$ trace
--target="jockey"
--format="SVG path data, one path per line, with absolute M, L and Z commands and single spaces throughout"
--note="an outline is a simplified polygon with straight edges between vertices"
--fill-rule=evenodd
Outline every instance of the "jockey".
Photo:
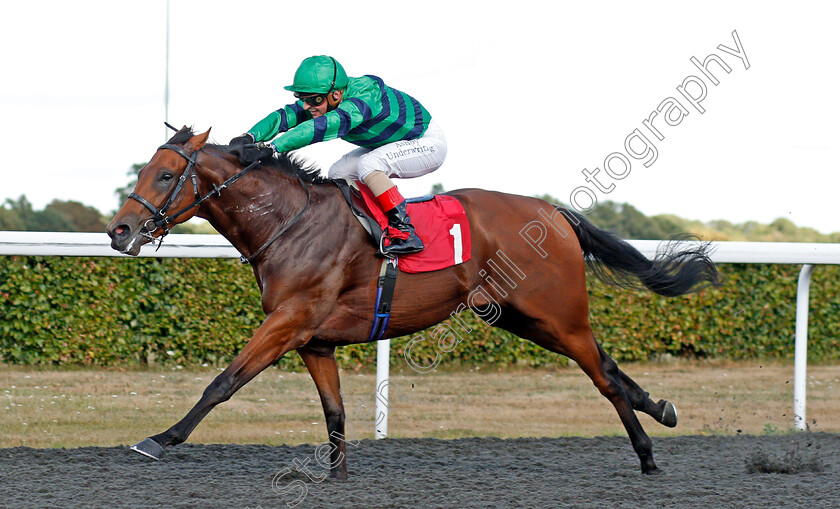
M 386 254 L 398 255 L 418 252 L 424 248 L 407 214 L 405 200 L 389 177 L 404 178 L 417 177 L 436 170 L 443 164 L 447 151 L 444 134 L 421 104 L 409 95 L 388 86 L 378 77 L 369 75 L 357 78 L 348 77 L 341 65 L 331 56 L 315 56 L 304 59 L 295 73 L 293 84 L 284 88 L 294 93 L 298 101 L 271 113 L 242 135 L 230 140 L 233 151 L 244 165 L 279 152 L 291 151 L 318 142 L 341 138 L 360 147 L 346 154 L 329 168 L 329 179 L 348 178 L 363 181 L 373 193 L 388 219 L 390 244 L 383 249 Z M 257 144 L 252 148 L 244 145 Z

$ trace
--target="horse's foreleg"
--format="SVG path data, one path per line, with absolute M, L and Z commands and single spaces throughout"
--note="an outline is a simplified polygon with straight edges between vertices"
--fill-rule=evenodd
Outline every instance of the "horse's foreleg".
M 321 346 L 315 347 L 310 345 L 297 349 L 301 356 L 317 388 L 323 407 L 331 449 L 330 458 L 330 474 L 332 478 L 341 479 L 347 479 L 345 424 L 345 415 L 340 388 L 340 383 L 337 365 L 334 355 L 335 347 L 331 346 Z
M 197 403 L 184 418 L 166 431 L 138 443 L 133 449 L 145 455 L 159 459 L 164 447 L 176 445 L 185 441 L 202 419 L 217 405 L 227 400 L 240 388 L 287 352 L 303 345 L 311 337 L 301 330 L 300 324 L 289 320 L 289 312 L 282 315 L 272 313 L 265 320 L 248 343 L 227 368 L 210 383 Z

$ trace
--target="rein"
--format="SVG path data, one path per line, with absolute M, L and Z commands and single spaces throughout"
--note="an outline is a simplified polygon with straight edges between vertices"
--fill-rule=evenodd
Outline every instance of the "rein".
M 240 261 L 243 263 L 250 263 L 270 245 L 276 240 L 300 219 L 304 213 L 308 208 L 310 204 L 310 191 L 301 177 L 297 175 L 298 180 L 306 193 L 306 202 L 300 211 L 296 214 L 294 218 L 276 233 L 256 251 L 248 257 L 240 256 Z
M 225 181 L 220 185 L 213 184 L 213 190 L 202 196 L 198 193 L 197 176 L 194 169 L 199 150 L 194 152 L 190 155 L 181 147 L 171 144 L 166 144 L 159 146 L 158 150 L 164 149 L 173 150 L 187 160 L 187 167 L 179 178 L 179 182 L 165 203 L 158 209 L 149 201 L 133 192 L 129 194 L 128 198 L 133 199 L 152 212 L 153 217 L 146 221 L 147 232 L 143 235 L 158 243 L 157 251 L 162 244 L 163 238 L 171 232 L 167 225 L 172 223 L 179 217 L 193 208 L 199 207 L 205 201 L 214 196 L 220 196 L 222 191 L 259 165 L 259 160 L 253 162 Z M 282 228 L 257 250 L 248 257 L 240 256 L 240 262 L 245 263 L 250 263 L 292 226 L 298 222 L 310 205 L 310 191 L 298 173 L 297 178 L 306 194 L 306 202 L 300 211 Z M 182 189 L 187 178 L 191 179 L 194 191 L 195 201 L 167 217 L 166 213 L 173 202 Z M 153 233 L 159 229 L 163 229 L 164 233 L 159 237 L 153 237 Z M 147 229 L 150 222 L 154 224 L 154 229 Z

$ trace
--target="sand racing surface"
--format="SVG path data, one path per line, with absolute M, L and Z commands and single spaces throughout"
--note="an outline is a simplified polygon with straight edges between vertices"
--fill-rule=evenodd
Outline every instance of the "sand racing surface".
M 61 507 L 248 508 L 321 507 L 362 508 L 435 508 L 662 507 L 703 508 L 840 507 L 840 434 L 800 433 L 756 436 L 693 436 L 654 438 L 654 453 L 661 475 L 643 476 L 627 437 L 515 439 L 473 438 L 450 440 L 428 439 L 363 440 L 348 446 L 349 481 L 323 480 L 324 470 L 315 462 L 315 446 L 213 445 L 184 444 L 168 449 L 159 463 L 139 455 L 124 447 L 95 447 L 72 449 L 36 449 L 21 447 L 0 449 L 0 508 Z

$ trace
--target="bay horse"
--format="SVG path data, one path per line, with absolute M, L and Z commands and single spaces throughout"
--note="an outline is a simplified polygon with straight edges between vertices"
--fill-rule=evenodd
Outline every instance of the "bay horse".
M 165 431 L 141 441 L 133 449 L 159 460 L 165 448 L 184 442 L 201 420 L 215 407 L 288 352 L 297 351 L 318 388 L 329 437 L 331 478 L 346 479 L 345 415 L 334 348 L 368 341 L 381 262 L 367 233 L 357 221 L 334 182 L 317 176 L 317 170 L 304 167 L 295 157 L 283 154 L 243 168 L 228 146 L 208 144 L 209 131 L 198 135 L 185 126 L 157 151 L 139 173 L 135 189 L 106 228 L 114 250 L 137 256 L 142 245 L 160 239 L 173 226 L 195 216 L 204 218 L 234 246 L 252 266 L 266 318 L 231 364 L 208 385 L 201 397 L 184 418 Z M 677 425 L 675 405 L 663 399 L 656 402 L 616 364 L 597 342 L 590 325 L 585 268 L 589 262 L 600 279 L 627 288 L 646 288 L 660 295 L 679 296 L 719 282 L 718 271 L 708 255 L 708 244 L 673 245 L 651 261 L 619 237 L 592 225 L 583 215 L 534 198 L 475 189 L 448 192 L 464 206 L 472 234 L 472 258 L 442 271 L 399 275 L 385 338 L 404 336 L 440 323 L 465 305 L 480 314 L 494 305 L 498 311 L 491 324 L 575 361 L 616 410 L 646 475 L 657 472 L 650 441 L 634 411 L 642 411 L 668 427 Z M 515 289 L 487 283 L 511 276 L 490 258 L 501 251 L 518 270 Z

